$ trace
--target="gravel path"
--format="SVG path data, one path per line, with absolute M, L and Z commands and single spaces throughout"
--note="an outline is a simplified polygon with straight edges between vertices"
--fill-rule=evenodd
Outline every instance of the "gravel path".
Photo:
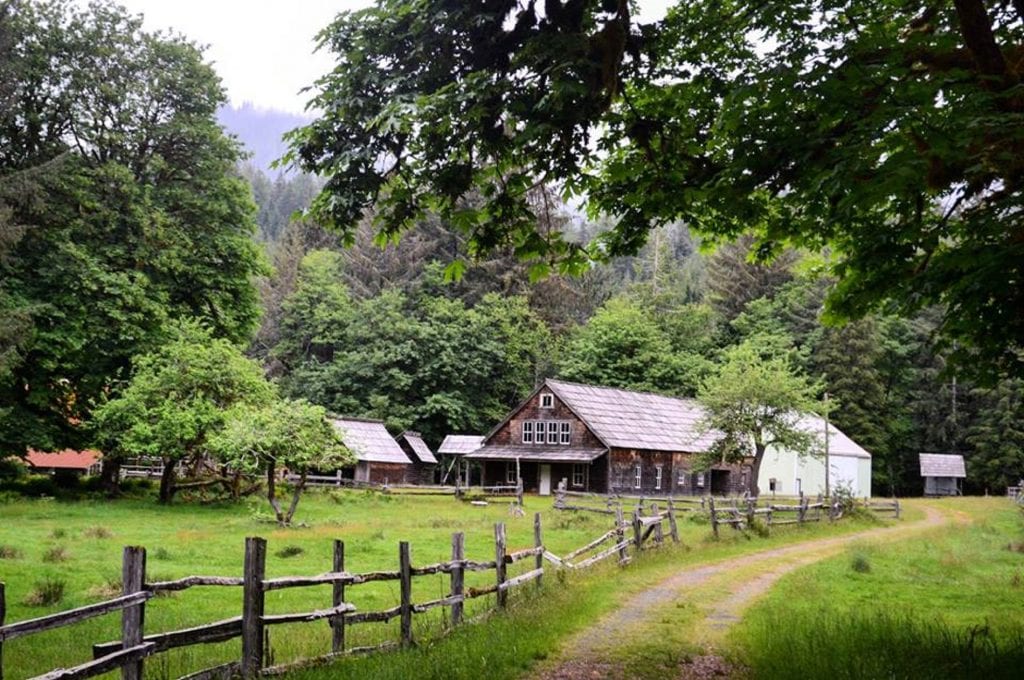
M 827 539 L 815 539 L 726 559 L 691 568 L 673 575 L 626 601 L 621 608 L 606 616 L 568 642 L 563 649 L 571 650 L 571 659 L 564 655 L 558 665 L 543 669 L 532 677 L 548 680 L 573 680 L 596 678 L 628 678 L 621 667 L 601 660 L 618 644 L 621 632 L 642 623 L 653 615 L 656 609 L 685 591 L 700 586 L 715 577 L 763 564 L 767 570 L 753 578 L 737 583 L 735 588 L 724 590 L 717 601 L 702 600 L 702 604 L 714 607 L 704 620 L 703 628 L 714 634 L 720 634 L 739 620 L 744 609 L 765 593 L 785 574 L 836 554 L 852 543 L 867 539 L 894 539 L 942 525 L 949 521 L 942 513 L 930 506 L 925 506 L 926 519 L 904 525 L 882 527 Z M 715 655 L 697 657 L 680 670 L 680 678 L 709 678 L 729 675 L 728 667 Z

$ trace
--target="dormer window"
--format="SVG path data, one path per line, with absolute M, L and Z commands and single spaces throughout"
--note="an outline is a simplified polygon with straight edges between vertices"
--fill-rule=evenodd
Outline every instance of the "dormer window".
M 548 409 L 553 408 L 554 402 L 553 394 L 549 393 L 542 393 L 540 396 L 540 407 Z

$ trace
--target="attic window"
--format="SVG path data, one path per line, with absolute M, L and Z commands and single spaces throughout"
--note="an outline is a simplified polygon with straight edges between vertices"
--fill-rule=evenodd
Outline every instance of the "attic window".
M 554 405 L 553 396 L 551 393 L 542 393 L 540 396 L 540 408 L 553 408 Z

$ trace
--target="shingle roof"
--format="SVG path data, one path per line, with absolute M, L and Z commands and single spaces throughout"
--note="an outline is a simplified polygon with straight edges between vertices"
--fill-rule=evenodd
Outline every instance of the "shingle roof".
M 871 459 L 871 454 L 851 439 L 834 425 L 829 423 L 829 456 L 851 457 L 867 459 Z M 825 426 L 824 419 L 815 414 L 809 414 L 802 417 L 798 422 L 798 426 L 806 431 L 812 432 L 818 435 L 819 443 L 823 448 L 824 442 L 824 430 Z
M 481 460 L 513 460 L 517 458 L 524 462 L 568 462 L 589 463 L 607 452 L 606 448 L 591 448 L 560 446 L 556 445 L 547 448 L 539 449 L 533 446 L 503 445 L 486 446 L 466 455 L 466 459 Z
M 484 437 L 477 435 L 447 435 L 439 447 L 437 452 L 441 454 L 452 455 L 462 455 L 473 452 L 483 446 Z
M 962 455 L 944 454 L 920 453 L 919 457 L 922 477 L 946 477 L 965 478 L 966 474 L 964 460 Z
M 434 464 L 438 462 L 431 450 L 423 440 L 419 433 L 406 431 L 402 436 L 408 444 L 414 455 L 418 458 L 421 463 Z
M 332 424 L 339 430 L 345 446 L 353 452 L 359 461 L 410 464 L 410 461 L 399 445 L 388 433 L 382 421 L 348 418 L 337 418 L 332 420 Z
M 98 451 L 91 450 L 79 451 L 67 449 L 57 452 L 42 452 L 30 449 L 25 457 L 30 466 L 37 468 L 70 469 L 85 470 L 100 461 L 101 455 Z
M 580 417 L 597 437 L 609 447 L 688 452 L 705 452 L 718 438 L 716 431 L 702 432 L 698 424 L 704 414 L 696 401 L 613 388 L 591 386 L 548 379 L 546 384 L 562 402 Z

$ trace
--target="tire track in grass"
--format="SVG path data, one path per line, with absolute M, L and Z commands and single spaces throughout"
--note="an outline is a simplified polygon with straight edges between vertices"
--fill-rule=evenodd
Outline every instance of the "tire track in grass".
M 565 643 L 562 654 L 553 663 L 532 671 L 526 676 L 548 680 L 574 680 L 598 678 L 633 678 L 622 664 L 612 661 L 616 651 L 629 643 L 626 633 L 640 629 L 655 618 L 659 610 L 683 594 L 721 579 L 724 586 L 717 594 L 703 599 L 700 604 L 711 609 L 696 626 L 703 634 L 698 636 L 703 646 L 720 637 L 730 626 L 739 621 L 743 611 L 758 598 L 763 595 L 783 576 L 797 569 L 835 555 L 851 544 L 868 539 L 896 540 L 948 524 L 951 519 L 933 506 L 925 505 L 925 519 L 903 525 L 881 527 L 832 538 L 810 540 L 720 560 L 681 571 L 626 600 L 620 607 Z M 680 673 L 682 678 L 701 678 L 720 677 L 730 670 L 715 656 L 703 656 L 694 658 Z M 730 581 L 728 577 L 763 566 L 765 571 L 750 578 Z

